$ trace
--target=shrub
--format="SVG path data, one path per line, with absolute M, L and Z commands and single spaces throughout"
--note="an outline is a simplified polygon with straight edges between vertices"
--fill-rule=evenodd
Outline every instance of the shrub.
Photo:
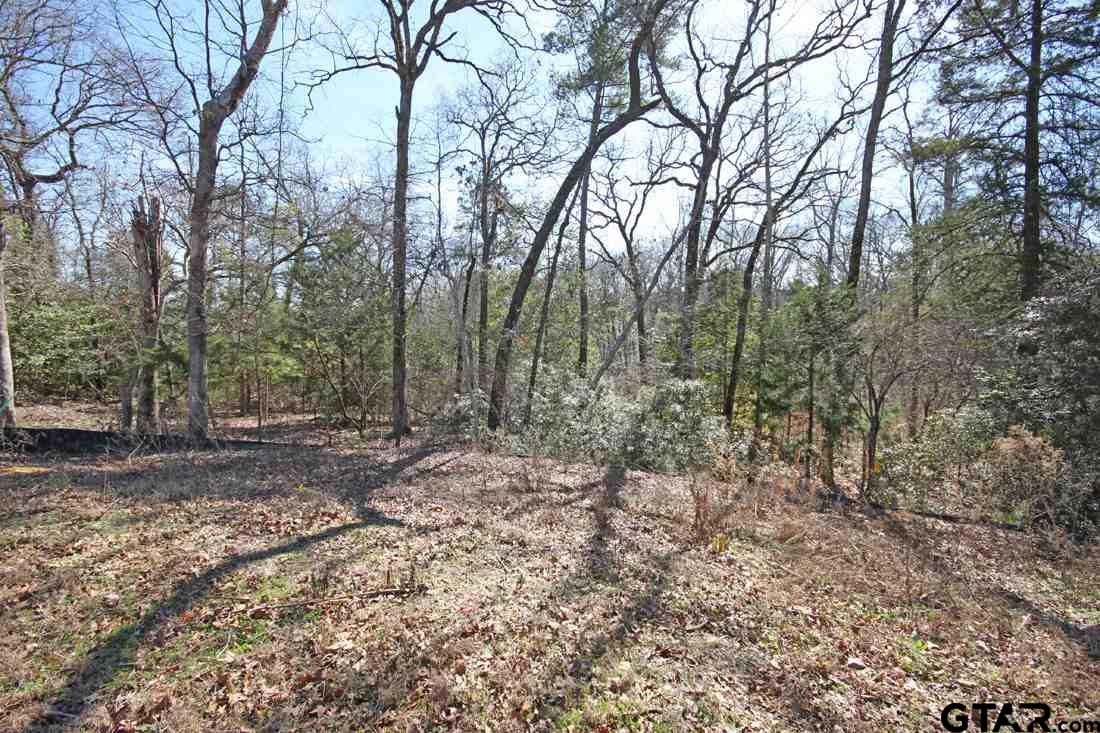
M 972 513 L 1029 526 L 1042 523 L 1060 526 L 1081 535 L 1092 532 L 1092 519 L 1098 512 L 1094 493 L 1098 472 L 1084 463 L 1074 466 L 1067 462 L 1064 453 L 1045 438 L 1018 426 L 1011 426 L 1004 437 L 995 437 L 993 416 L 983 410 L 969 409 L 953 414 L 938 414 L 930 418 L 918 439 L 896 445 L 885 451 L 882 463 L 884 477 L 875 500 L 891 506 L 905 506 L 920 510 L 927 509 L 932 497 L 940 504 L 958 503 Z
M 983 458 L 988 478 L 984 487 L 991 506 L 1007 518 L 1026 525 L 1042 522 L 1061 526 L 1079 533 L 1090 533 L 1089 515 L 1097 510 L 1091 506 L 1092 480 L 1088 471 L 1074 469 L 1065 459 L 1064 453 L 1042 437 L 1029 432 L 1021 426 L 1011 426 L 1006 437 L 996 439 Z
M 891 506 L 906 505 L 922 510 L 927 508 L 930 494 L 949 481 L 961 483 L 972 474 L 977 458 L 991 445 L 995 433 L 993 419 L 987 412 L 972 408 L 965 408 L 954 412 L 943 411 L 930 415 L 917 439 L 895 444 L 883 449 L 880 455 L 879 464 L 883 480 L 877 482 L 871 500 Z
M 470 440 L 477 440 L 485 431 L 484 425 L 488 414 L 488 396 L 478 388 L 471 392 L 456 394 L 434 418 L 433 427 L 440 432 L 451 435 L 459 435 Z
M 533 396 L 531 424 L 516 436 L 518 441 L 526 450 L 554 456 L 618 463 L 626 466 L 662 471 L 683 471 L 708 462 L 711 455 L 711 445 L 722 438 L 721 420 L 709 414 L 710 404 L 704 385 L 700 382 L 672 380 L 641 389 L 635 399 L 629 399 L 615 394 L 602 385 L 592 390 L 585 381 L 559 372 L 547 374 L 543 388 Z

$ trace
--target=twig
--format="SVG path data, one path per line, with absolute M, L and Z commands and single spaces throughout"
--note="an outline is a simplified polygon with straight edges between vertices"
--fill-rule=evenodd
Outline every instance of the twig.
M 403 596 L 426 592 L 427 587 L 422 584 L 418 586 L 383 588 L 363 593 L 323 598 L 316 598 L 284 603 L 268 604 L 249 608 L 244 612 L 250 614 L 260 611 L 314 605 L 325 605 L 333 603 L 341 603 L 387 596 Z

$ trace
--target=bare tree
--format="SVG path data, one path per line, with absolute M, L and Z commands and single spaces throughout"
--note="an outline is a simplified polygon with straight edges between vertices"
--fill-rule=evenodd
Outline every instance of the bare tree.
M 39 257 L 45 251 L 50 269 L 56 269 L 52 243 L 39 225 L 36 192 L 40 186 L 62 183 L 83 165 L 78 158 L 78 139 L 123 124 L 136 113 L 120 104 L 120 91 L 125 85 L 124 76 L 110 68 L 112 49 L 96 37 L 97 19 L 94 9 L 71 0 L 6 0 L 0 6 L 0 152 L 7 185 L 0 184 L 0 426 L 10 426 L 16 423 L 14 373 L 11 356 L 6 297 L 3 280 L 3 257 L 14 238 L 29 243 L 28 256 Z M 11 226 L 16 220 L 19 225 L 14 232 Z
M 680 317 L 679 350 L 674 372 L 683 379 L 694 375 L 695 312 L 708 250 L 732 201 L 729 196 L 712 196 L 711 189 L 716 185 L 725 191 L 736 190 L 722 181 L 727 172 L 722 163 L 732 149 L 743 145 L 745 134 L 730 137 L 729 127 L 736 118 L 735 105 L 750 98 L 769 81 L 787 77 L 799 66 L 861 43 L 853 33 L 871 13 L 867 2 L 839 4 L 827 11 L 807 37 L 792 50 L 755 62 L 751 52 L 775 11 L 775 3 L 770 0 L 751 0 L 748 4 L 745 22 L 735 43 L 719 44 L 733 49 L 727 53 L 719 55 L 712 51 L 698 26 L 703 0 L 690 0 L 684 27 L 688 61 L 692 69 L 690 103 L 681 100 L 673 92 L 657 64 L 653 63 L 653 74 L 666 109 L 692 137 L 697 149 L 691 164 L 693 179 L 685 183 L 693 196 L 685 243 L 684 284 Z M 719 93 L 715 95 L 712 87 L 718 85 Z M 743 174 L 743 167 L 733 175 Z
M 624 156 L 608 156 L 609 161 L 605 171 L 595 174 L 593 192 L 599 207 L 592 211 L 593 225 L 590 232 L 599 246 L 601 258 L 615 269 L 626 284 L 632 294 L 637 332 L 637 357 L 643 383 L 649 381 L 650 337 L 647 327 L 645 302 L 648 298 L 646 284 L 647 270 L 643 255 L 643 243 L 639 230 L 651 196 L 660 188 L 671 157 L 677 152 L 675 135 L 667 135 L 660 141 L 651 141 L 647 149 L 648 174 L 642 181 L 632 181 L 618 171 Z M 610 230 L 623 245 L 623 252 L 621 256 L 612 253 L 603 230 Z
M 449 56 L 447 50 L 459 33 L 444 28 L 456 14 L 465 11 L 485 18 L 503 37 L 510 38 L 504 26 L 506 18 L 516 12 L 510 0 L 431 0 L 426 19 L 417 22 L 412 15 L 414 0 L 380 0 L 386 15 L 367 48 L 362 48 L 347 34 L 339 33 L 339 46 L 332 52 L 341 62 L 318 79 L 319 84 L 347 72 L 368 69 L 380 69 L 396 75 L 399 86 L 399 101 L 395 112 L 397 125 L 395 146 L 396 158 L 393 218 L 392 281 L 393 364 L 392 373 L 392 435 L 396 441 L 409 432 L 406 341 L 406 286 L 410 168 L 410 145 L 415 85 L 426 70 L 432 58 L 465 65 L 481 76 L 481 69 L 468 59 Z
M 487 392 L 490 374 L 489 363 L 489 273 L 496 251 L 501 218 L 509 207 L 506 179 L 513 174 L 547 167 L 553 162 L 549 145 L 554 123 L 540 119 L 542 111 L 535 94 L 535 80 L 531 72 L 516 62 L 496 64 L 485 81 L 463 91 L 457 99 L 450 119 L 463 131 L 466 140 L 461 149 L 471 160 L 474 171 L 475 215 L 481 246 L 478 262 L 479 288 L 477 371 L 477 388 Z
M 539 260 L 546 245 L 573 189 L 586 173 L 593 159 L 604 144 L 632 123 L 638 121 L 661 104 L 659 98 L 647 99 L 643 97 L 640 61 L 642 54 L 655 45 L 651 40 L 657 21 L 671 0 L 651 0 L 640 7 L 638 30 L 631 44 L 628 59 L 629 95 L 626 103 L 614 119 L 603 125 L 576 158 L 559 187 L 536 233 L 521 268 L 502 327 L 497 347 L 490 397 L 488 427 L 494 431 L 503 421 L 507 381 L 515 332 L 526 296 L 534 277 Z

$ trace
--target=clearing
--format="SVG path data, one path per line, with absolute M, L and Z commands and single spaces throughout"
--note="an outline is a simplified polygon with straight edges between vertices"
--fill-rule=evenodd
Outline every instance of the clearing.
M 1095 548 L 1052 547 L 1034 535 L 900 514 L 820 513 L 783 501 L 768 483 L 749 492 L 702 477 L 675 477 L 415 442 L 396 450 L 380 444 L 356 449 L 303 448 L 143 456 L 46 459 L 10 456 L 0 463 L 0 547 L 5 558 L 0 583 L 0 728 L 20 732 L 65 729 L 113 731 L 453 730 L 717 730 L 935 731 L 942 707 L 952 702 L 1042 700 L 1063 720 L 1100 718 L 1100 663 L 1094 625 L 1100 622 L 1100 581 Z M 696 527 L 696 505 L 708 520 L 705 531 Z

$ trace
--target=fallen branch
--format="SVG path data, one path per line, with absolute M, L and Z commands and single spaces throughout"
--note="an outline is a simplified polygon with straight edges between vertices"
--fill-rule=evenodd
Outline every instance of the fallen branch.
M 240 612 L 251 615 L 259 611 L 272 610 L 297 607 L 346 603 L 359 600 L 368 600 L 373 598 L 389 596 L 406 596 L 426 592 L 428 588 L 423 584 L 416 586 L 409 586 L 384 588 L 362 593 L 331 597 L 323 597 L 283 603 L 275 603 L 252 607 Z
M 950 514 L 931 511 L 902 508 L 892 508 L 876 503 L 867 504 L 872 510 L 885 515 L 904 512 L 924 518 L 937 520 L 953 524 L 984 526 L 1009 531 L 1027 533 L 1027 527 L 1020 524 L 1006 523 L 988 519 L 968 517 L 960 515 Z

